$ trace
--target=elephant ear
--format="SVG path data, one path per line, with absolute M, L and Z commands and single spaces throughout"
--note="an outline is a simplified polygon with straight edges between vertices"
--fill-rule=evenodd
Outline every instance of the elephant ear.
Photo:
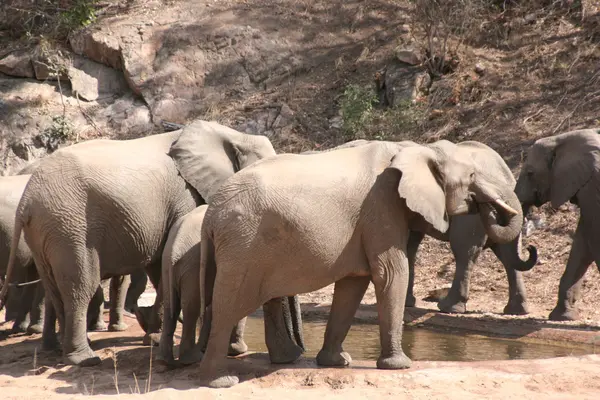
M 407 147 L 394 156 L 389 167 L 401 172 L 398 190 L 400 197 L 404 199 L 409 209 L 421 215 L 438 231 L 443 233 L 448 229 L 449 221 L 446 211 L 446 197 L 440 182 L 439 171 L 436 161 L 438 157 L 435 150 L 421 146 Z
M 558 145 L 550 160 L 551 170 L 551 174 L 550 199 L 552 207 L 556 209 L 576 195 L 579 190 L 591 179 L 594 172 L 600 164 L 600 156 L 597 149 L 588 148 L 582 149 L 579 148 L 575 149 L 565 143 Z
M 248 160 L 256 160 L 276 154 L 272 146 L 266 137 L 245 134 L 212 121 L 197 120 L 183 128 L 179 138 L 172 144 L 168 154 L 173 159 L 180 174 L 202 197 L 208 203 L 211 197 L 229 177 L 249 164 Z

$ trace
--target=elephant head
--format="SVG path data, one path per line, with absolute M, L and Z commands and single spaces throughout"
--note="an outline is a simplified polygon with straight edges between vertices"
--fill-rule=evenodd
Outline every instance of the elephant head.
M 587 129 L 568 132 L 557 135 L 539 139 L 528 149 L 517 183 L 515 191 L 522 205 L 525 216 L 531 206 L 540 206 L 550 201 L 553 208 L 557 208 L 567 201 L 571 201 L 577 204 L 577 192 L 585 186 L 591 179 L 593 174 L 600 166 L 600 129 Z
M 171 146 L 169 154 L 173 159 L 180 174 L 202 197 L 208 203 L 211 197 L 228 177 L 259 160 L 276 154 L 268 138 L 263 136 L 245 134 L 212 121 L 197 120 L 182 129 L 180 136 Z
M 402 173 L 398 189 L 400 197 L 404 198 L 409 209 L 419 214 L 438 231 L 445 232 L 449 225 L 449 216 L 478 212 L 484 224 L 488 236 L 497 243 L 504 243 L 512 241 L 519 235 L 523 221 L 521 207 L 517 197 L 513 191 L 514 179 L 508 167 L 502 168 L 498 167 L 504 163 L 500 156 L 491 149 L 481 143 L 471 142 L 471 146 L 461 146 L 444 140 L 425 146 L 409 146 L 404 148 L 392 159 L 390 167 Z M 483 150 L 493 153 L 483 162 L 484 157 L 476 156 L 476 152 Z

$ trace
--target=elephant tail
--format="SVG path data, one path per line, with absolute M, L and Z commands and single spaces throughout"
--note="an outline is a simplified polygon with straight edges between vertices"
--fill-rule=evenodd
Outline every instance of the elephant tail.
M 206 309 L 212 302 L 214 283 L 216 276 L 216 266 L 214 240 L 212 233 L 208 228 L 205 222 L 202 227 L 201 254 L 200 272 L 199 276 L 200 284 L 200 317 L 199 321 L 203 324 L 205 320 L 205 313 Z
M 0 311 L 3 309 L 7 299 L 8 291 L 10 284 L 18 250 L 18 247 L 22 231 L 23 224 L 19 214 L 17 214 L 15 221 L 13 235 L 11 243 L 10 253 L 7 268 L 5 283 L 2 288 L 0 292 Z

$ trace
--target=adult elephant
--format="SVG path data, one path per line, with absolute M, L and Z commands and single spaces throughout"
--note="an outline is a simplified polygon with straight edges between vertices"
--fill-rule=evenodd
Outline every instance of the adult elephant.
M 524 315 L 528 313 L 527 296 L 521 272 L 531 269 L 537 262 L 537 249 L 533 246 L 528 246 L 529 258 L 523 261 L 520 256 L 521 242 L 520 234 L 513 240 L 507 241 L 505 237 L 489 237 L 478 215 L 458 215 L 450 217 L 449 229 L 444 234 L 432 228 L 422 231 L 411 231 L 407 247 L 407 254 L 409 262 L 409 281 L 405 306 L 410 307 L 415 306 L 416 299 L 413 293 L 414 279 L 414 267 L 419 246 L 426 234 L 439 240 L 449 242 L 456 262 L 456 268 L 451 288 L 446 296 L 438 302 L 438 307 L 441 311 L 449 313 L 464 313 L 469 296 L 469 290 L 471 274 L 475 264 L 482 250 L 489 248 L 493 251 L 504 266 L 509 286 L 508 301 L 503 311 L 506 314 Z M 478 142 L 472 141 L 467 141 L 456 144 L 459 148 L 464 150 L 479 165 L 494 172 L 501 179 L 507 190 L 514 190 L 516 181 L 511 171 L 499 154 L 489 147 Z M 325 151 L 329 151 L 363 145 L 370 142 L 363 140 L 355 140 Z M 301 154 L 317 154 L 317 150 Z M 501 236 L 509 231 L 499 232 Z
M 43 324 L 44 292 L 42 285 L 38 283 L 34 283 L 21 287 L 10 287 L 10 299 L 6 313 L 8 320 L 14 320 L 11 332 L 41 333 Z M 22 194 L 31 175 L 23 175 L 0 177 L 0 278 L 5 277 L 10 251 L 10 245 L 14 232 L 15 213 Z M 14 269 L 14 281 L 23 283 L 37 280 L 37 271 L 29 247 L 22 241 L 15 252 Z
M 548 317 L 552 320 L 575 320 L 579 318 L 576 302 L 582 297 L 580 291 L 583 277 L 593 260 L 600 269 L 600 226 L 596 220 L 600 215 L 600 129 L 584 129 L 567 132 L 557 135 L 539 139 L 527 150 L 526 157 L 519 176 L 515 190 L 522 204 L 523 210 L 526 216 L 531 206 L 540 206 L 548 202 L 556 209 L 568 201 L 580 207 L 580 216 L 573 240 L 572 246 L 565 270 L 560 281 L 557 304 Z
M 225 372 L 224 363 L 232 326 L 269 299 L 313 291 L 335 282 L 334 295 L 323 347 L 316 358 L 319 365 L 346 366 L 351 359 L 342 346 L 358 306 L 371 280 L 375 285 L 382 350 L 376 366 L 383 369 L 409 368 L 411 362 L 401 348 L 404 306 L 408 282 L 407 242 L 411 230 L 421 230 L 430 226 L 443 233 L 449 226 L 448 216 L 478 211 L 488 235 L 510 241 L 519 235 L 523 219 L 518 199 L 499 172 L 478 164 L 469 151 L 444 140 L 427 146 L 405 143 L 376 142 L 317 154 L 301 155 L 285 154 L 263 160 L 233 176 L 222 185 L 209 204 L 202 227 L 200 280 L 205 323 L 211 321 L 208 345 L 200 366 L 202 377 L 213 387 L 227 387 L 236 383 L 238 378 Z
M 145 268 L 159 295 L 161 254 L 170 226 L 180 217 L 211 198 L 222 182 L 239 170 L 262 158 L 275 155 L 273 148 L 267 137 L 243 134 L 214 122 L 196 121 L 180 130 L 137 139 L 120 141 L 102 139 L 79 143 L 59 150 L 44 159 L 32 175 L 18 206 L 12 249 L 17 249 L 21 230 L 31 250 L 39 272 L 56 311 L 63 335 L 62 346 L 64 363 L 86 366 L 100 363 L 100 359 L 89 347 L 86 332 L 86 312 L 89 302 L 103 278 L 130 274 Z M 59 345 L 53 325 L 44 323 L 44 346 L 52 348 Z M 9 280 L 16 253 L 12 250 L 7 274 Z M 0 299 L 7 293 L 3 289 Z
M 512 240 L 507 239 L 513 235 L 513 231 L 509 229 L 499 232 L 491 231 L 487 233 L 480 219 L 475 215 L 460 215 L 451 217 L 448 231 L 444 233 L 437 232 L 433 229 L 423 232 L 412 231 L 408 243 L 408 255 L 410 270 L 410 276 L 406 306 L 415 306 L 415 298 L 413 293 L 414 271 L 414 266 L 419 245 L 424 237 L 425 233 L 442 241 L 449 242 L 456 262 L 456 268 L 451 288 L 446 296 L 438 302 L 438 307 L 441 311 L 451 313 L 464 313 L 469 296 L 469 287 L 472 270 L 483 249 L 490 248 L 502 263 L 504 267 L 509 285 L 508 301 L 503 311 L 506 314 L 524 315 L 528 313 L 526 292 L 521 272 L 531 269 L 537 262 L 537 249 L 533 246 L 527 246 L 529 258 L 523 261 L 520 256 L 521 250 L 521 234 Z M 508 192 L 514 190 L 516 181 L 511 171 L 499 154 L 491 148 L 476 141 L 465 141 L 456 145 L 459 149 L 473 159 L 475 163 L 490 174 L 496 176 L 500 179 L 498 184 L 502 184 Z M 515 226 L 517 222 L 513 219 Z

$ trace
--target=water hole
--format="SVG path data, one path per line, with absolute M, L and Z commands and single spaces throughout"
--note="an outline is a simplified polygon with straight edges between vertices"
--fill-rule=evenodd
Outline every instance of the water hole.
M 405 326 L 402 343 L 405 352 L 412 360 L 445 361 L 473 361 L 527 359 L 537 359 L 567 356 L 574 356 L 594 353 L 595 349 L 591 346 L 583 347 L 565 347 L 551 344 L 526 342 L 507 338 L 482 337 L 478 335 L 449 333 L 428 329 Z M 350 354 L 354 360 L 377 360 L 380 351 L 379 328 L 377 324 L 361 323 L 354 322 L 344 342 L 344 350 Z M 305 357 L 314 358 L 322 346 L 326 324 L 326 320 L 316 320 L 303 321 L 303 331 L 305 343 L 307 350 Z M 262 317 L 250 316 L 247 321 L 244 337 L 250 351 L 261 352 L 267 352 L 264 337 L 264 327 Z

